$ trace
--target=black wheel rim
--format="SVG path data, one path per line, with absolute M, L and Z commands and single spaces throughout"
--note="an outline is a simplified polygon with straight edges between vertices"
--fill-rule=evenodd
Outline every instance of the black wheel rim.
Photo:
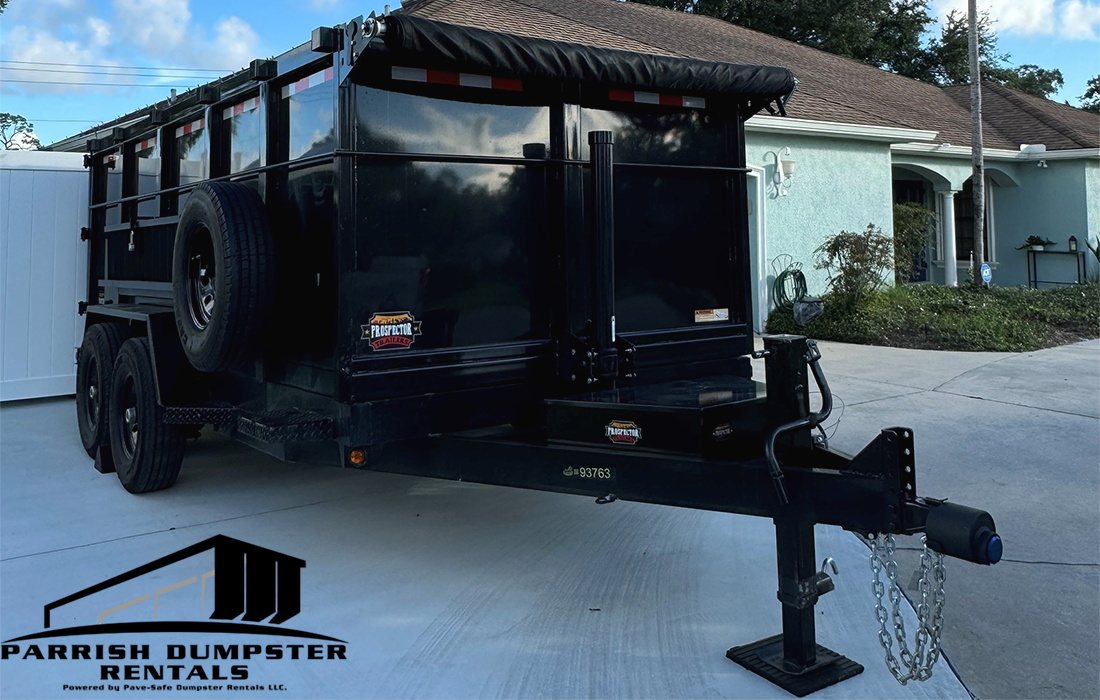
M 214 311 L 216 271 L 213 242 L 209 230 L 204 227 L 196 231 L 192 237 L 188 252 L 188 307 L 192 321 L 198 330 L 204 330 L 209 326 Z
M 137 410 L 138 400 L 135 383 L 133 377 L 126 377 L 121 395 L 121 403 L 118 409 L 122 414 L 121 428 L 122 432 L 121 439 L 123 450 L 127 459 L 132 459 L 136 452 L 140 436 Z
M 94 431 L 98 424 L 100 413 L 100 402 L 102 398 L 99 388 L 100 382 L 99 367 L 97 362 L 93 355 L 89 360 L 86 368 L 86 372 L 89 379 L 89 383 L 84 394 L 83 403 L 88 424 Z

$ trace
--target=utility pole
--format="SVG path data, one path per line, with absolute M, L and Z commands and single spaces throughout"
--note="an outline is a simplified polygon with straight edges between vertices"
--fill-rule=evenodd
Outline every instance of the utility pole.
M 969 66 L 971 97 L 970 106 L 972 125 L 972 142 L 974 237 L 972 278 L 975 286 L 982 286 L 980 268 L 985 261 L 984 240 L 985 194 L 982 125 L 980 59 L 979 32 L 977 0 L 968 0 L 969 28 Z

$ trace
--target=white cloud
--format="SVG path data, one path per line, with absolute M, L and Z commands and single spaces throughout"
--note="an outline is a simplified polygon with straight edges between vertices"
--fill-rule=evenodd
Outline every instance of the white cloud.
M 125 35 L 148 56 L 157 57 L 176 53 L 188 40 L 191 16 L 189 0 L 114 0 L 113 5 L 116 20 Z
M 74 14 L 86 14 L 84 0 L 37 0 L 33 2 L 12 2 L 4 13 L 4 22 L 19 23 L 25 23 L 42 26 L 69 21 Z
M 996 23 L 994 29 L 999 32 L 1016 32 L 1022 34 L 1050 34 L 1055 26 L 1055 0 L 979 0 L 978 4 L 979 10 L 987 10 Z M 936 9 L 941 16 L 946 16 L 948 12 L 954 10 L 965 15 L 967 11 L 967 0 L 940 0 L 936 4 Z
M 218 64 L 218 67 L 235 68 L 245 66 L 253 59 L 257 57 L 259 38 L 257 34 L 248 23 L 235 16 L 219 20 L 215 28 L 215 39 L 212 45 L 204 47 L 204 51 L 212 56 L 213 62 Z
M 1054 18 L 1055 4 L 1054 0 L 1017 0 L 1003 1 L 998 4 L 995 15 L 1000 31 L 1014 31 L 1021 34 L 1050 34 L 1054 28 Z
M 83 42 L 76 40 L 64 40 L 44 29 L 33 29 L 24 25 L 17 25 L 10 28 L 5 37 L 5 55 L 10 60 L 22 62 L 118 65 L 118 61 L 112 61 L 101 54 L 102 46 L 92 42 Z M 71 73 L 61 66 L 56 70 L 49 70 L 42 66 L 31 66 L 19 67 L 15 64 L 4 68 L 4 77 L 8 80 L 27 80 L 39 83 L 10 83 L 12 92 L 63 93 L 77 91 L 84 88 L 64 83 L 85 82 L 92 76 Z M 109 35 L 109 28 L 100 27 L 103 32 Z M 100 32 L 94 32 L 92 37 L 97 37 Z M 110 82 L 123 82 L 113 78 Z
M 1071 0 L 1063 6 L 1061 21 L 1060 34 L 1066 38 L 1075 39 L 1100 40 L 1100 4 L 1086 3 L 1079 0 Z
M 112 29 L 110 23 L 98 17 L 88 17 L 85 24 L 88 30 L 89 40 L 90 44 L 97 47 L 103 47 L 110 44 L 111 34 Z
M 164 66 L 168 68 L 208 68 L 232 70 L 242 67 L 261 53 L 259 36 L 246 21 L 236 16 L 222 17 L 210 28 L 193 21 L 189 0 L 113 0 L 111 16 L 98 16 L 84 0 L 37 0 L 30 3 L 13 3 L 13 12 L 6 13 L 1 37 L 3 58 L 18 61 L 114 66 Z M 97 91 L 115 92 L 122 88 L 89 86 L 95 83 L 116 83 L 165 84 L 165 95 L 171 86 L 198 83 L 200 79 L 143 75 L 139 77 L 99 68 L 61 67 L 49 71 L 45 65 L 18 67 L 11 65 L 3 70 L 6 80 L 33 80 L 39 83 L 4 83 L 4 89 L 16 93 L 55 93 Z M 79 70 L 93 70 L 110 75 L 74 72 Z
M 222 18 L 214 25 L 212 41 L 208 36 L 205 26 L 193 22 L 189 0 L 113 0 L 116 23 L 144 55 L 151 58 L 171 59 L 170 64 L 176 66 L 235 69 L 243 66 L 256 56 L 260 38 L 248 23 L 236 16 Z
M 31 150 L 37 148 L 39 142 L 35 133 L 33 131 L 29 132 L 22 132 L 15 135 L 12 139 L 9 148 L 13 150 Z
M 1023 35 L 1056 35 L 1070 39 L 1100 39 L 1100 4 L 1091 0 L 978 0 L 979 10 L 988 10 L 991 17 L 995 22 L 994 30 L 999 33 L 1013 33 Z M 935 0 L 934 7 L 941 19 L 953 10 L 965 14 L 967 10 L 967 0 Z

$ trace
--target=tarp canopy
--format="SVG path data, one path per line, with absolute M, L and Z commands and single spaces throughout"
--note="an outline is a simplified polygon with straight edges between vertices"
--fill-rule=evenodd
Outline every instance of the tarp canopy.
M 386 16 L 385 45 L 399 58 L 416 62 L 418 66 L 483 72 L 502 77 L 566 80 L 646 91 L 737 96 L 752 102 L 758 110 L 766 102 L 784 97 L 794 89 L 795 79 L 789 69 L 769 66 L 742 65 L 639 53 L 506 34 L 440 22 L 406 14 Z

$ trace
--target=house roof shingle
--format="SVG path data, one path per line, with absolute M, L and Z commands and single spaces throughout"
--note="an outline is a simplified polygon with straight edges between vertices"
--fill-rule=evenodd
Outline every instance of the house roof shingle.
M 1097 147 L 1100 143 L 1100 117 L 1082 110 L 1007 88 L 992 82 L 984 82 L 982 94 L 983 123 L 990 122 L 998 136 L 1016 144 L 1044 144 L 1051 150 Z M 968 111 L 970 107 L 970 85 L 960 85 L 942 88 L 964 109 Z M 986 134 L 983 128 L 983 141 Z
M 800 84 L 787 107 L 790 116 L 797 118 L 939 131 L 938 140 L 962 146 L 970 145 L 969 85 L 942 88 L 713 18 L 616 0 L 412 0 L 401 10 L 435 20 L 513 34 L 613 48 L 734 63 L 776 65 L 792 69 Z M 986 82 L 983 86 L 983 140 L 986 147 L 1016 150 L 1023 143 L 1045 143 L 1050 150 L 1100 147 L 1100 116 Z

